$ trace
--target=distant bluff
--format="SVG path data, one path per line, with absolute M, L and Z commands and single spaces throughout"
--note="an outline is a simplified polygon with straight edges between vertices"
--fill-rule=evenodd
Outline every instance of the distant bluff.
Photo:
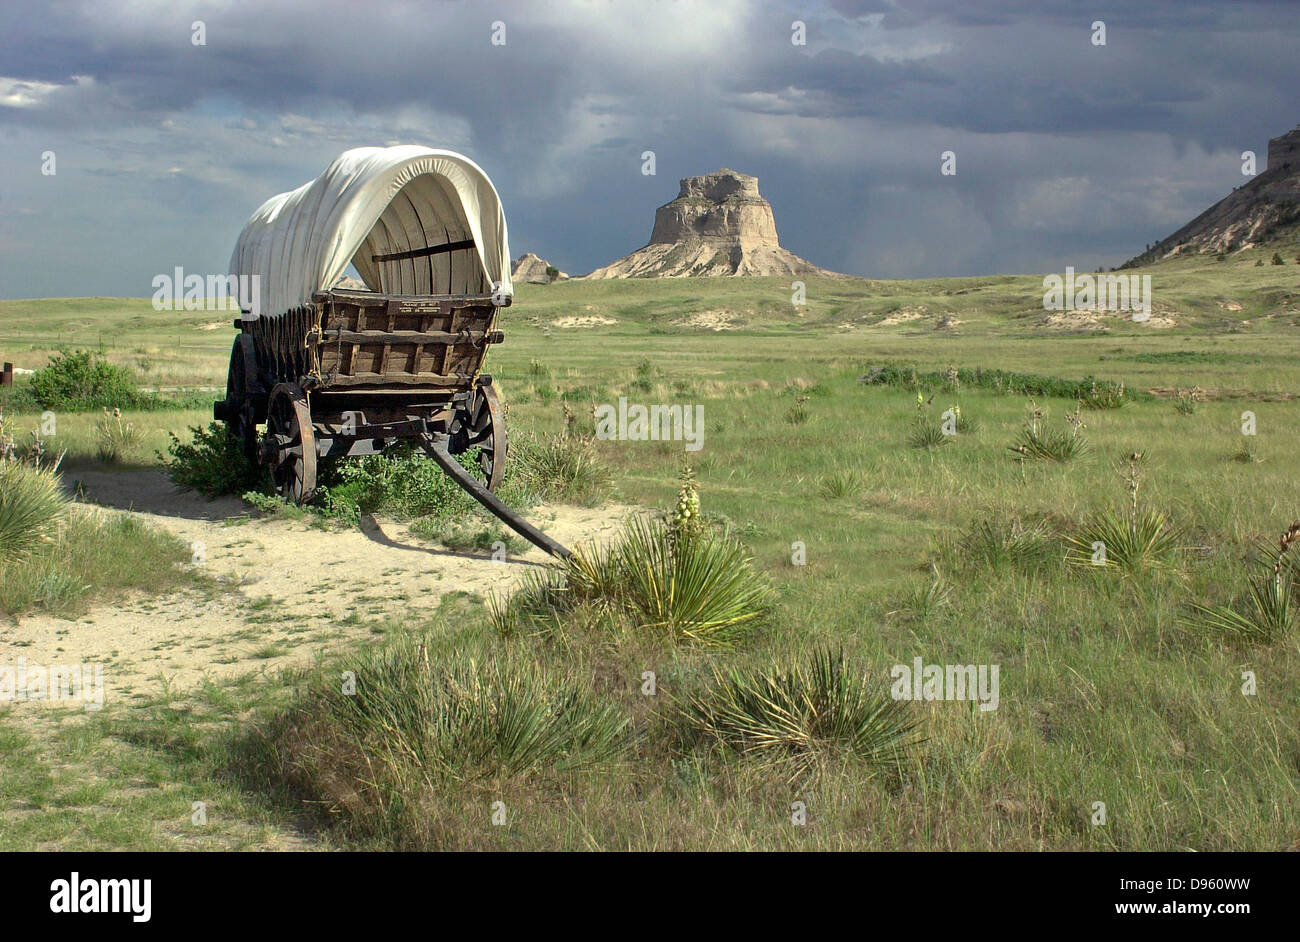
M 649 244 L 585 277 L 594 278 L 717 276 L 746 275 L 836 275 L 797 256 L 780 246 L 771 205 L 760 195 L 757 178 L 725 168 L 716 172 L 680 180 L 679 197 L 657 209 Z
M 1171 235 L 1152 246 L 1144 253 L 1125 263 L 1123 268 L 1184 254 L 1229 253 L 1293 239 L 1300 234 L 1300 126 L 1286 134 L 1269 141 L 1265 170 L 1254 177 Z
M 512 283 L 525 283 L 548 284 L 554 281 L 569 279 L 569 275 L 555 269 L 544 259 L 529 251 L 513 262 L 511 274 Z

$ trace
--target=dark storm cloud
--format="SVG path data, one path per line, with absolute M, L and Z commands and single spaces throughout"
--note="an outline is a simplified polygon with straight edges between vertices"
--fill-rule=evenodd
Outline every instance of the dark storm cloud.
M 244 219 L 264 198 L 310 179 L 346 147 L 400 141 L 463 149 L 488 170 L 506 202 L 514 254 L 534 250 L 567 271 L 586 271 L 645 244 L 656 206 L 676 196 L 678 178 L 727 166 L 758 175 L 787 247 L 829 267 L 882 277 L 1112 265 L 1176 227 L 1241 181 L 1238 156 L 1289 128 L 1298 120 L 1300 5 L 1269 2 L 1098 3 L 922 0 L 830 0 L 810 3 L 672 0 L 503 3 L 334 3 L 217 4 L 55 3 L 0 14 L 0 295 L 146 294 L 151 275 L 180 264 L 195 271 L 221 271 Z M 958 176 L 939 176 L 939 154 L 949 148 L 958 154 Z M 1089 42 L 1092 20 L 1106 21 L 1107 46 Z M 45 151 L 59 155 L 56 177 L 38 172 Z M 507 23 L 506 46 L 488 42 L 496 18 Z M 640 174 L 644 150 L 656 152 L 657 176 Z M 807 46 L 789 42 L 795 19 L 806 23 Z M 205 21 L 206 46 L 189 42 L 194 20 Z

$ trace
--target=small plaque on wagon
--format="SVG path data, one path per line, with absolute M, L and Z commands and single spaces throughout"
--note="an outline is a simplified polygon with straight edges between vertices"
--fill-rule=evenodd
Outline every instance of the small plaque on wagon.
M 449 302 L 436 300 L 393 298 L 389 300 L 388 313 L 392 315 L 435 315 L 448 313 L 447 308 Z

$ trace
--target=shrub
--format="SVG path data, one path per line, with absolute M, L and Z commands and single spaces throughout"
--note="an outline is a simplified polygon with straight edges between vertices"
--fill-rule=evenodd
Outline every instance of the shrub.
M 431 517 L 440 521 L 456 516 L 473 515 L 478 504 L 432 461 L 408 446 L 391 448 L 380 454 L 342 460 L 333 467 L 332 482 L 318 489 L 318 504 L 330 515 L 356 520 L 362 513 L 381 513 L 404 519 Z M 467 454 L 457 458 L 466 467 L 478 467 Z
M 1283 265 L 1286 263 L 1280 253 L 1275 252 L 1272 258 L 1271 263 L 1274 265 Z
M 184 443 L 173 433 L 169 433 L 168 456 L 159 455 L 171 480 L 179 486 L 193 489 L 210 498 L 226 495 L 238 495 L 250 490 L 260 490 L 267 482 L 267 475 L 263 469 L 249 462 L 243 453 L 242 444 L 229 433 L 224 423 L 211 422 L 206 429 L 200 426 L 191 426 L 192 441 Z
M 983 388 L 998 392 L 1037 397 L 1049 396 L 1078 400 L 1083 399 L 1095 389 L 1099 390 L 1120 385 L 1088 376 L 1080 380 L 1069 380 L 1053 377 L 994 369 L 964 367 L 923 373 L 909 367 L 877 366 L 859 376 L 859 382 L 872 385 L 891 385 L 909 390 L 924 389 Z M 1125 389 L 1123 395 L 1129 399 L 1150 399 L 1152 394 Z
M 671 525 L 636 517 L 611 545 L 588 552 L 579 549 L 557 569 L 526 575 L 522 586 L 504 606 L 493 605 L 492 622 L 504 635 L 521 631 L 555 633 L 595 613 L 601 624 L 669 638 L 676 642 L 730 644 L 763 620 L 770 604 L 771 590 L 766 580 L 754 570 L 742 546 L 731 538 L 707 531 L 696 536 L 675 535 Z
M 715 668 L 708 689 L 691 699 L 683 712 L 684 723 L 699 737 L 786 772 L 789 781 L 803 777 L 828 760 L 849 758 L 876 763 L 898 762 L 915 742 L 909 736 L 917 725 L 903 701 L 894 700 L 885 691 L 873 689 L 866 672 L 849 670 L 842 654 L 821 647 L 808 658 L 783 671 L 726 669 Z
M 30 382 L 31 395 L 42 407 L 53 410 L 82 411 L 99 408 L 131 407 L 140 405 L 144 398 L 139 391 L 133 374 L 127 369 L 110 363 L 98 354 L 88 351 L 57 353 L 46 366 L 36 371 Z
M 57 473 L 53 468 L 41 468 L 10 460 L 2 460 L 0 464 L 0 557 L 16 558 L 25 556 L 40 543 L 49 540 L 65 516 L 69 502 L 61 490 Z

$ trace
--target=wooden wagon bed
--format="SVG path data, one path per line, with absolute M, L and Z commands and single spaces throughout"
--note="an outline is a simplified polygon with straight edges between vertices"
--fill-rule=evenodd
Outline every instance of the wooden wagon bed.
M 470 387 L 479 377 L 487 347 L 504 339 L 503 333 L 495 328 L 498 309 L 490 296 L 447 295 L 395 296 L 363 291 L 336 289 L 316 294 L 310 304 L 281 315 L 240 322 L 251 338 L 258 360 L 270 371 L 269 382 L 298 382 L 308 390 L 348 391 L 409 395 L 422 392 L 447 395 Z

